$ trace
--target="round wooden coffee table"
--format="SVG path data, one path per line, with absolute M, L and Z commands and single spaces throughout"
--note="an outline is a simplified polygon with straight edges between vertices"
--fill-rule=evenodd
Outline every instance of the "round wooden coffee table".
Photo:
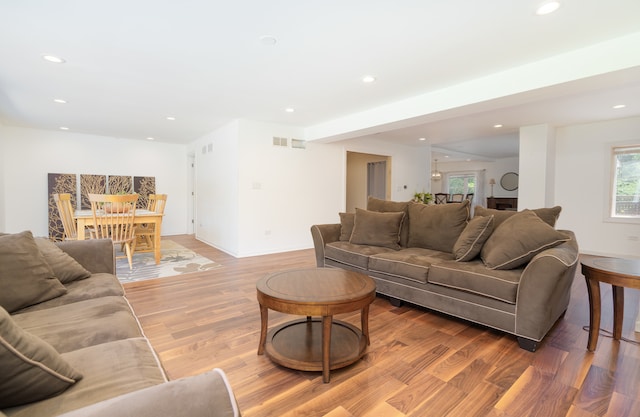
M 369 342 L 368 321 L 369 306 L 375 298 L 376 290 L 374 281 L 366 275 L 357 272 L 325 268 L 312 268 L 278 272 L 266 276 L 257 282 L 257 298 L 260 305 L 261 319 L 261 331 L 258 354 L 262 355 L 265 351 L 272 361 L 288 368 L 306 371 L 323 371 L 323 382 L 329 382 L 331 370 L 345 367 L 359 360 L 363 355 Z M 299 319 L 286 323 L 268 331 L 268 309 L 288 314 L 308 316 L 304 319 Z M 333 315 L 361 310 L 361 330 L 348 323 L 332 319 Z
M 632 259 L 626 259 L 595 257 L 581 261 L 583 274 L 586 280 L 590 307 L 590 321 L 589 336 L 587 349 L 594 352 L 598 340 L 601 317 L 601 307 L 600 282 L 611 284 L 612 288 L 614 318 L 613 337 L 617 340 L 621 340 L 624 306 L 624 287 L 640 289 L 640 260 Z

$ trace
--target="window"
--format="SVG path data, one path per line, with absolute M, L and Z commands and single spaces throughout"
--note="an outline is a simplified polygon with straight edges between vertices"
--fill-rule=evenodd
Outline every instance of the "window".
M 625 146 L 613 147 L 612 158 L 612 192 L 610 202 L 610 214 L 611 218 L 627 219 L 640 219 L 640 145 L 634 145 L 632 146 Z
M 476 177 L 475 173 L 461 173 L 459 174 L 453 173 L 448 175 L 448 194 L 474 194 L 476 186 Z

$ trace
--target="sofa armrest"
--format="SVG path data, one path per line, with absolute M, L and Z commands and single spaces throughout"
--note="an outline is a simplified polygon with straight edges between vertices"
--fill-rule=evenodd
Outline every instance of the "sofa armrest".
M 327 243 L 338 241 L 340 237 L 341 229 L 341 224 L 324 224 L 322 225 L 315 225 L 311 226 L 311 232 L 313 240 L 316 258 L 317 266 L 320 267 L 325 267 L 324 258 L 324 248 Z
M 108 273 L 115 274 L 116 267 L 115 264 L 115 249 L 111 239 L 91 239 L 84 240 L 56 242 L 57 246 L 72 257 L 86 269 L 92 273 Z
M 567 309 L 569 302 L 571 290 L 579 258 L 579 248 L 573 232 L 563 230 L 562 232 L 570 236 L 571 240 L 553 248 L 548 249 L 535 256 L 526 267 L 521 276 L 517 298 L 516 335 L 530 339 L 540 341 L 550 329 L 556 321 Z
M 93 404 L 89 406 L 63 414 L 58 417 L 109 417 L 118 416 L 155 417 L 159 416 L 176 417 L 236 417 L 241 416 L 236 400 L 226 376 L 222 370 L 217 369 L 195 376 L 171 381 L 129 393 Z

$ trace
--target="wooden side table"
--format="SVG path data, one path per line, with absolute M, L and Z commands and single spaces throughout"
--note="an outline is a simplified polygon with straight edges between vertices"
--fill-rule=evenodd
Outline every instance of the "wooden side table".
M 285 271 L 271 274 L 259 280 L 256 286 L 261 315 L 261 331 L 258 354 L 267 353 L 271 360 L 283 366 L 304 371 L 323 371 L 323 382 L 329 382 L 331 370 L 350 365 L 362 357 L 369 342 L 368 320 L 369 306 L 375 298 L 376 290 L 375 283 L 369 276 L 356 272 L 339 269 L 321 268 L 313 268 Z M 286 323 L 267 332 L 268 324 L 268 309 L 308 317 Z M 361 330 L 350 324 L 333 319 L 334 314 L 351 312 L 361 310 Z
M 622 329 L 624 306 L 624 287 L 640 289 L 640 260 L 596 257 L 581 261 L 582 272 L 585 277 L 587 286 L 590 308 L 590 321 L 589 338 L 587 347 L 588 351 L 594 351 L 598 340 L 601 317 L 601 307 L 600 282 L 611 284 L 612 288 L 614 316 L 613 338 L 620 341 Z

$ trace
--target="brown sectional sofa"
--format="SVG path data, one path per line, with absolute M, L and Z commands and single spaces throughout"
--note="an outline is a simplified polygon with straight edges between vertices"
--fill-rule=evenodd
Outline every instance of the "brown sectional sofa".
M 218 369 L 196 376 L 168 382 L 161 365 L 124 294 L 123 288 L 114 274 L 115 262 L 113 243 L 109 240 L 70 241 L 55 244 L 43 238 L 34 238 L 29 231 L 16 234 L 0 234 L 0 416 L 112 416 L 125 415 L 148 416 L 240 416 L 236 401 L 224 373 Z
M 555 230 L 554 226 L 560 212 L 560 207 L 525 210 L 520 212 L 492 210 L 477 206 L 474 218 L 469 218 L 469 202 L 438 205 L 427 205 L 411 202 L 395 202 L 369 198 L 366 210 L 356 209 L 356 213 L 340 213 L 341 222 L 336 224 L 312 225 L 311 230 L 318 267 L 335 267 L 363 272 L 372 277 L 376 283 L 378 293 L 389 296 L 392 303 L 408 302 L 516 335 L 520 347 L 535 352 L 539 343 L 568 307 L 571 287 L 578 260 L 578 245 L 572 231 Z

